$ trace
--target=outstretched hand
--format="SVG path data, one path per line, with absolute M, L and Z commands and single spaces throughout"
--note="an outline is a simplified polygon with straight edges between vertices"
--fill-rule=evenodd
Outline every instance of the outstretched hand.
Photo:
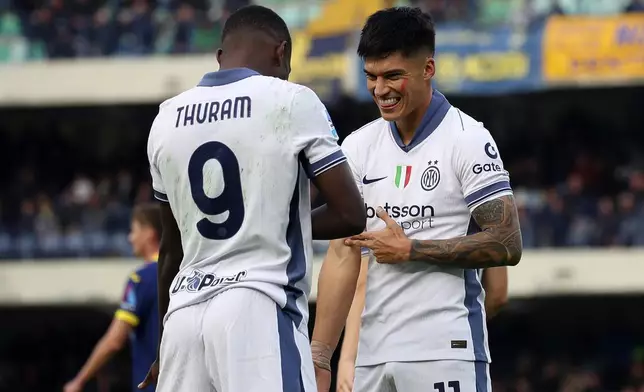
M 378 263 L 386 263 L 393 264 L 408 261 L 410 257 L 411 247 L 411 241 L 405 234 L 401 226 L 388 215 L 382 207 L 377 207 L 377 216 L 386 223 L 386 228 L 380 231 L 372 232 L 364 232 L 346 239 L 344 245 L 365 247 L 371 249 Z

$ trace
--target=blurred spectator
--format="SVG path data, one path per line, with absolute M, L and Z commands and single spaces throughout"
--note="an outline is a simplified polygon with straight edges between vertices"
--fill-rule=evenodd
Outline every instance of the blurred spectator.
M 306 22 L 317 15 L 324 0 L 226 0 L 218 1 L 196 0 L 127 0 L 114 2 L 105 0 L 53 0 L 46 2 L 26 2 L 0 0 L 0 61 L 21 61 L 25 59 L 58 58 L 120 55 L 127 56 L 158 53 L 179 54 L 202 52 L 212 53 L 219 40 L 222 26 L 230 13 L 250 3 L 264 4 L 281 12 L 291 27 L 300 28 L 305 26 Z M 456 23 L 488 27 L 507 25 L 518 27 L 529 27 L 533 24 L 543 22 L 548 16 L 556 14 L 571 15 L 583 14 L 598 15 L 611 15 L 624 12 L 640 12 L 644 10 L 644 0 L 415 0 L 387 0 L 387 6 L 412 5 L 431 12 L 437 24 Z

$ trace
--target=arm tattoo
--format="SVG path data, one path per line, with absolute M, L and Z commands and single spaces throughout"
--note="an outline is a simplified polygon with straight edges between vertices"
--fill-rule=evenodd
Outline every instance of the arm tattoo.
M 475 269 L 509 265 L 516 265 L 520 260 L 522 252 L 522 242 L 517 210 L 513 196 L 504 196 L 484 203 L 474 210 L 472 216 L 482 231 L 468 236 L 444 240 L 413 240 L 410 259 L 417 261 L 426 261 L 433 264 Z

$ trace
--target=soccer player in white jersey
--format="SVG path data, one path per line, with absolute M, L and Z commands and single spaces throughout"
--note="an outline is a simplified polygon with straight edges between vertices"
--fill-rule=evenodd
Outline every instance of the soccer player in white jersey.
M 223 29 L 222 47 L 217 54 L 220 71 L 206 74 L 197 86 L 163 103 L 150 131 L 148 151 L 155 196 L 164 203 L 161 209 L 163 228 L 159 261 L 159 312 L 163 322 L 157 392 L 314 392 L 317 386 L 307 329 L 312 253 L 310 240 L 340 238 L 363 232 L 366 220 L 364 206 L 346 159 L 337 143 L 337 135 L 324 106 L 310 89 L 286 81 L 290 71 L 291 38 L 284 21 L 269 8 L 249 5 L 229 17 Z M 307 174 L 325 197 L 328 204 L 311 212 Z M 341 286 L 354 290 L 360 266 L 356 264 L 341 281 Z M 144 384 L 155 380 L 157 368 L 153 366 Z M 322 339 L 317 345 L 330 344 Z
M 520 229 L 509 180 L 494 140 L 482 124 L 450 104 L 441 93 L 433 89 L 435 32 L 431 17 L 415 8 L 402 7 L 383 10 L 371 15 L 362 30 L 358 53 L 364 60 L 367 85 L 383 116 L 346 137 L 342 146 L 367 207 L 367 231 L 343 241 L 332 241 L 325 263 L 342 256 L 348 264 L 360 258 L 359 247 L 368 248 L 371 256 L 368 265 L 366 293 L 357 293 L 354 301 L 364 301 L 361 322 L 347 321 L 347 339 L 359 339 L 353 392 L 491 392 L 484 295 L 479 270 L 490 267 L 517 265 L 522 253 Z M 316 322 L 313 338 L 322 333 Z

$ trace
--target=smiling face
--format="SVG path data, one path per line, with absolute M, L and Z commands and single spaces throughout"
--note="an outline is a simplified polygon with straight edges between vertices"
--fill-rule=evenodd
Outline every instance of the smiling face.
M 382 58 L 366 58 L 364 69 L 367 80 L 367 87 L 379 108 L 382 118 L 388 121 L 396 121 L 409 115 L 428 101 L 431 87 L 431 79 L 435 72 L 435 65 L 434 60 L 427 52 L 422 52 L 409 56 L 403 56 L 399 51 Z

